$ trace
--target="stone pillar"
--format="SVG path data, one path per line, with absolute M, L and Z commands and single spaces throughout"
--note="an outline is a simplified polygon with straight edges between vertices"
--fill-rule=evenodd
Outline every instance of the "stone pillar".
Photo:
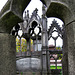
M 31 40 L 30 37 L 28 41 L 27 39 L 27 48 L 26 57 L 31 57 Z
M 69 72 L 68 70 L 68 75 L 74 75 L 75 73 L 75 44 L 74 39 L 75 31 L 74 27 L 75 29 L 75 23 L 73 22 L 72 21 L 69 25 L 68 24 L 66 28 L 67 32 L 68 44 L 68 68 Z
M 50 64 L 49 66 L 50 61 L 49 63 L 49 58 L 48 45 L 48 40 L 47 27 L 47 20 L 46 16 L 43 15 L 42 20 L 42 75 L 48 75 Z
M 62 67 L 63 75 L 68 75 L 68 48 L 67 39 L 66 30 L 64 28 L 63 35 L 63 52 L 62 63 Z
M 0 33 L 0 75 L 16 75 L 16 46 L 15 37 L 10 35 L 6 33 Z

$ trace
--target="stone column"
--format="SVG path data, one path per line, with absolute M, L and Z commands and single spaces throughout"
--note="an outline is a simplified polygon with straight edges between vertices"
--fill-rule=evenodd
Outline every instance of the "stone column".
M 15 37 L 10 35 L 6 33 L 0 33 L 0 75 L 16 75 L 16 46 Z
M 66 30 L 64 28 L 63 35 L 63 52 L 62 63 L 62 67 L 63 75 L 68 75 L 68 48 L 67 39 Z
M 72 23 L 68 24 L 66 28 L 67 32 L 68 45 L 68 68 L 69 72 L 68 70 L 68 75 L 74 75 L 75 73 L 75 41 L 74 43 L 75 36 L 74 38 L 75 32 L 75 22 L 70 22 Z
M 27 39 L 27 48 L 26 57 L 31 57 L 31 40 L 30 37 L 28 41 Z
M 42 33 L 42 75 L 48 75 L 50 64 L 49 66 L 50 61 L 49 63 L 49 58 L 48 45 L 48 40 L 47 27 L 47 20 L 46 16 L 43 15 L 42 20 L 42 30 L 43 28 Z

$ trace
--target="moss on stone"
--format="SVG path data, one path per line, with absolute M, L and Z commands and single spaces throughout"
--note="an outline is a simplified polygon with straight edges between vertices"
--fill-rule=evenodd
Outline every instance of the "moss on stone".
M 55 17 L 59 18 L 64 21 L 64 17 L 68 16 L 67 15 L 67 12 L 69 12 L 68 8 L 63 4 L 55 2 L 52 2 L 49 7 L 46 13 L 47 17 Z
M 23 18 L 23 12 L 24 10 L 27 6 L 31 0 L 10 0 L 12 1 L 9 0 L 8 1 L 3 8 L 0 13 L 0 32 L 5 32 L 10 33 L 10 32 L 13 27 L 14 26 L 21 22 L 22 22 Z M 12 3 L 11 4 L 11 2 L 12 2 Z M 11 8 L 11 9 L 10 10 L 10 8 Z M 7 13 L 7 11 L 8 11 L 8 12 Z M 3 16 L 3 14 L 4 14 L 4 15 Z
M 22 22 L 22 20 L 12 12 L 11 11 L 8 13 L 0 19 L 0 26 L 3 30 L 5 32 L 10 33 L 10 32 L 13 27 L 14 26 L 18 24 L 20 22 Z
M 12 6 L 12 10 L 21 16 L 23 15 L 23 12 L 31 0 L 13 0 Z

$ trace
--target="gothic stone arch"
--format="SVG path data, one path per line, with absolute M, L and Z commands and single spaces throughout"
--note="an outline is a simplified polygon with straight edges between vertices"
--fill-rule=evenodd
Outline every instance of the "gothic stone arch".
M 29 4 L 30 0 L 8 0 L 4 7 L 3 8 L 0 13 L 0 32 L 5 32 L 10 33 L 10 32 L 12 28 L 13 27 L 18 24 L 18 23 L 23 21 L 23 14 L 24 10 L 27 6 Z
M 74 49 L 74 33 L 75 29 L 73 28 L 74 24 L 74 16 L 73 12 L 72 12 L 70 7 L 68 5 L 70 4 L 66 4 L 66 1 L 65 3 L 57 1 L 51 1 L 50 6 L 49 5 L 48 9 L 46 13 L 47 17 L 56 17 L 60 19 L 64 22 L 64 30 L 63 39 L 63 43 L 64 47 L 62 48 L 64 48 L 63 53 L 63 62 L 62 60 L 63 64 L 63 75 L 71 75 L 75 74 L 74 69 L 75 69 L 74 64 L 75 61 L 73 60 L 75 56 Z
M 0 68 L 0 75 L 15 75 L 16 71 L 15 73 L 16 69 L 15 62 L 16 60 L 15 53 L 14 49 L 15 51 L 15 40 L 13 36 L 11 36 L 8 34 L 6 33 L 10 33 L 10 31 L 14 25 L 17 25 L 17 23 L 22 21 L 23 20 L 22 18 L 22 14 L 27 5 L 29 4 L 30 0 L 8 0 L 8 1 L 0 13 L 0 65 L 1 63 Z M 47 11 L 46 13 L 47 17 L 55 17 L 60 18 L 63 22 L 64 20 L 65 26 L 65 34 L 63 34 L 67 36 L 65 37 L 63 37 L 67 40 L 64 47 L 65 48 L 64 55 L 63 59 L 66 60 L 67 58 L 67 62 L 65 61 L 64 64 L 67 65 L 67 68 L 64 69 L 67 69 L 64 71 L 63 69 L 63 71 L 64 75 L 65 75 L 65 72 L 66 71 L 67 73 L 66 75 L 74 75 L 75 73 L 75 64 L 74 66 L 75 60 L 75 50 L 74 52 L 75 44 L 74 40 L 75 38 L 75 26 L 74 24 L 75 20 L 74 16 L 75 12 L 73 11 L 75 11 L 74 6 L 75 8 L 75 0 L 59 0 L 61 1 L 57 0 L 41 0 L 47 7 Z M 66 58 L 64 58 L 65 56 Z
M 15 51 L 16 47 L 15 42 L 15 37 L 11 35 L 10 36 L 10 32 L 13 27 L 14 26 L 18 24 L 18 23 L 23 21 L 22 16 L 24 10 L 28 4 L 29 4 L 30 0 L 8 0 L 4 7 L 3 8 L 0 13 L 0 65 L 1 63 L 0 68 L 0 75 L 16 75 L 16 52 L 15 54 L 16 50 Z

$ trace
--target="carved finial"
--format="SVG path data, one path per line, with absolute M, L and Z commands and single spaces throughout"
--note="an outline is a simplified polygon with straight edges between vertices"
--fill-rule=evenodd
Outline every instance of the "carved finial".
M 42 7 L 42 12 L 44 16 L 46 12 L 46 6 L 44 4 Z
M 35 17 L 37 14 L 38 9 L 37 8 L 33 11 L 32 15 L 33 14 Z
M 26 17 L 26 10 L 25 12 L 25 19 Z
M 38 11 L 37 7 L 34 11 L 37 13 Z
M 53 23 L 57 23 L 57 21 L 55 19 L 51 22 Z
M 29 10 L 27 10 L 27 16 L 29 19 Z

